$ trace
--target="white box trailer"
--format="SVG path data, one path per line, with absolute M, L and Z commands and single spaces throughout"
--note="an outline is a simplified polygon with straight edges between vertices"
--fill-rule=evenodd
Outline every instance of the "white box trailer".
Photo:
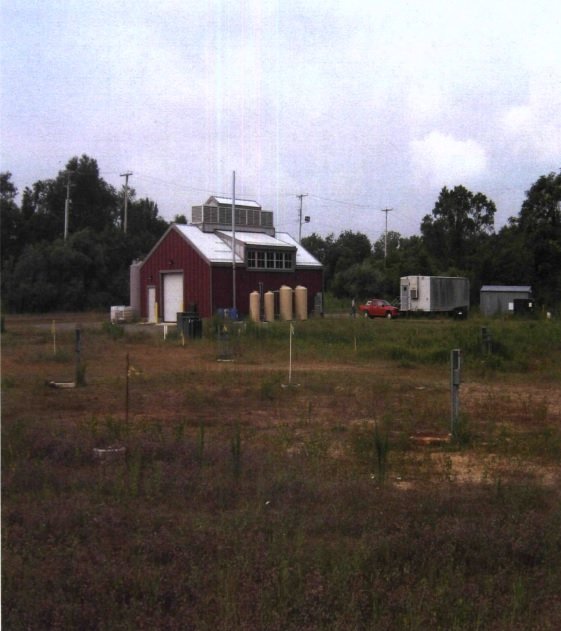
M 423 276 L 406 276 L 400 278 L 400 309 L 404 314 L 421 312 L 449 314 L 458 317 L 466 317 L 469 309 L 470 295 L 469 279 L 462 277 Z

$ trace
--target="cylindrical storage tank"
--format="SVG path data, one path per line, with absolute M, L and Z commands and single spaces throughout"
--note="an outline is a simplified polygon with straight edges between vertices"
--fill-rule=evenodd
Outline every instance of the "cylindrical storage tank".
M 137 318 L 140 314 L 141 307 L 140 286 L 141 288 L 140 273 L 141 261 L 136 260 L 130 265 L 129 272 L 129 276 L 130 306 L 132 307 L 133 315 Z
M 280 315 L 280 319 L 283 320 L 288 321 L 292 320 L 293 316 L 293 291 L 291 287 L 284 285 L 279 289 Z
M 295 316 L 297 320 L 306 320 L 308 316 L 307 307 L 307 288 L 303 286 L 297 286 L 294 291 L 295 299 Z
M 249 301 L 250 319 L 255 322 L 260 322 L 260 293 L 257 291 L 250 292 Z
M 275 296 L 273 291 L 269 291 L 264 294 L 264 320 L 268 322 L 273 322 L 275 318 Z

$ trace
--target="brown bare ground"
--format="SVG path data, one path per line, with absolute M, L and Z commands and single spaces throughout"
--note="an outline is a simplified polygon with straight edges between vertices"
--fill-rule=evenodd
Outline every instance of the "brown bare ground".
M 185 417 L 192 426 L 202 421 L 208 424 L 230 426 L 239 421 L 257 431 L 268 432 L 284 427 L 292 429 L 292 437 L 286 451 L 296 453 L 303 447 L 305 435 L 318 429 L 341 425 L 349 428 L 375 424 L 383 415 L 357 415 L 357 410 L 365 409 L 355 399 L 364 395 L 364 389 L 356 388 L 356 397 L 343 386 L 335 386 L 332 392 L 310 392 L 306 385 L 313 378 L 355 375 L 374 385 L 382 380 L 391 383 L 391 391 L 413 407 L 425 408 L 423 417 L 410 422 L 410 434 L 429 438 L 410 440 L 422 460 L 428 451 L 436 468 L 446 470 L 444 477 L 457 483 L 476 483 L 488 481 L 491 469 L 495 475 L 523 468 L 548 485 L 554 486 L 561 481 L 559 467 L 527 461 L 521 456 L 481 451 L 464 453 L 441 454 L 448 428 L 442 418 L 448 403 L 448 378 L 446 370 L 432 369 L 396 371 L 389 363 L 381 361 L 367 365 L 333 361 L 323 362 L 295 361 L 292 383 L 304 386 L 281 393 L 276 382 L 273 403 L 252 390 L 252 381 L 258 381 L 266 374 L 277 375 L 282 383 L 287 381 L 286 358 L 272 358 L 265 353 L 247 362 L 242 353 L 231 362 L 217 362 L 217 346 L 207 341 L 163 344 L 163 327 L 136 325 L 127 327 L 129 334 L 150 333 L 144 341 L 125 338 L 116 342 L 94 330 L 99 328 L 105 315 L 56 314 L 51 317 L 19 317 L 7 320 L 7 328 L 19 336 L 18 342 L 5 347 L 2 357 L 2 374 L 19 386 L 5 391 L 3 397 L 3 418 L 34 417 L 48 424 L 50 419 L 74 423 L 93 417 L 125 417 L 125 379 L 127 356 L 131 367 L 129 417 L 131 423 L 176 423 Z M 467 379 L 461 386 L 461 409 L 470 419 L 474 431 L 486 432 L 491 424 L 497 433 L 503 427 L 514 433 L 538 429 L 545 424 L 561 427 L 561 388 L 532 381 L 531 388 L 522 376 L 510 376 L 493 383 Z M 87 365 L 87 387 L 64 391 L 41 387 L 48 380 L 73 380 L 74 361 L 73 330 L 78 325 L 83 331 L 82 355 Z M 58 348 L 67 355 L 67 361 L 59 361 L 53 356 L 50 332 L 53 319 L 57 322 Z M 399 488 L 408 488 L 416 482 L 409 463 L 406 481 L 398 473 L 392 478 Z M 328 453 L 333 460 L 349 458 L 349 454 L 334 439 Z M 306 405 L 312 410 L 310 421 L 302 427 Z M 429 413 L 434 405 L 435 422 Z M 373 406 L 378 399 L 372 394 Z M 399 407 L 397 417 L 404 413 Z

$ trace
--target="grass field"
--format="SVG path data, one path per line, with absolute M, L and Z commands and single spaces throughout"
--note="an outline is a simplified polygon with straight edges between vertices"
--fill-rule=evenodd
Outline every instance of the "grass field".
M 181 340 L 171 328 L 165 341 L 162 327 L 117 327 L 91 315 L 82 315 L 80 366 L 75 353 L 75 315 L 58 315 L 54 342 L 51 318 L 8 317 L 2 340 L 2 620 L 6 629 L 162 629 L 335 630 L 454 629 L 561 629 L 561 322 L 541 320 L 375 320 L 329 318 L 294 323 L 292 376 L 289 384 L 289 323 L 230 326 L 227 337 L 217 338 L 216 322 L 206 322 L 203 340 Z M 462 349 L 461 416 L 456 436 L 450 440 L 450 350 Z M 57 390 L 45 382 L 73 382 L 79 373 L 85 386 Z M 490 354 L 481 342 L 481 326 L 490 328 L 493 338 Z

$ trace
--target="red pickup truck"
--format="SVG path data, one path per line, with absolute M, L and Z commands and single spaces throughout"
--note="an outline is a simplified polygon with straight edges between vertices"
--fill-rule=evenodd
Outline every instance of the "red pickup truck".
M 384 317 L 388 319 L 394 318 L 399 315 L 399 310 L 394 306 L 385 300 L 379 299 L 369 299 L 366 303 L 359 306 L 359 311 L 363 313 L 365 317 L 373 318 L 376 317 Z

